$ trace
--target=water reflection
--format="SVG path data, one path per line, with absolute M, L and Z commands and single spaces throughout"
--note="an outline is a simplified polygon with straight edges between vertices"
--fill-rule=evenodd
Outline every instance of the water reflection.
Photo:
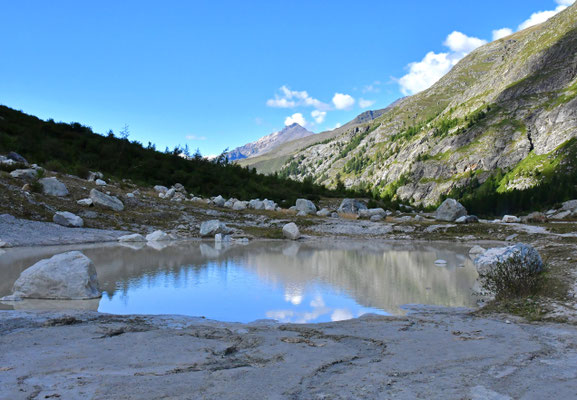
M 383 242 L 346 242 L 312 243 L 255 242 L 245 246 L 226 245 L 216 246 L 208 242 L 166 243 L 153 247 L 141 244 L 76 246 L 24 249 L 10 249 L 0 257 L 0 297 L 10 294 L 12 285 L 22 270 L 39 260 L 64 251 L 79 249 L 94 261 L 104 295 L 97 303 L 75 305 L 68 303 L 51 305 L 47 302 L 27 302 L 16 305 L 19 309 L 26 308 L 62 309 L 67 307 L 97 310 L 110 313 L 171 314 L 184 314 L 228 321 L 250 321 L 262 318 L 270 318 L 285 322 L 317 322 L 349 319 L 370 312 L 389 314 L 402 314 L 401 305 L 411 303 L 447 306 L 475 306 L 476 299 L 472 294 L 476 276 L 475 269 L 466 255 L 466 249 L 445 245 L 384 243 Z M 438 258 L 448 262 L 441 267 L 434 264 Z M 0 304 L 0 309 L 11 309 L 11 304 Z

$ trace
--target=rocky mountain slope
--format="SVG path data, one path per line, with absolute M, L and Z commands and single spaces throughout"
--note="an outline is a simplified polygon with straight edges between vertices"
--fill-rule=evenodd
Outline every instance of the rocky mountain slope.
M 279 131 L 263 137 L 256 141 L 246 144 L 231 151 L 227 154 L 230 161 L 235 161 L 241 159 L 253 157 L 264 154 L 270 151 L 281 144 L 313 135 L 314 133 L 309 131 L 295 122 Z
M 322 142 L 306 146 L 292 145 L 296 150 L 285 158 L 278 168 L 285 176 L 300 179 L 311 177 L 318 183 L 335 186 L 342 182 L 346 187 L 369 188 L 378 198 L 395 199 L 427 206 L 437 204 L 442 195 L 474 193 L 485 190 L 505 194 L 509 192 L 534 189 L 561 176 L 575 175 L 577 120 L 577 5 L 573 5 L 548 21 L 480 47 L 458 63 L 454 68 L 431 88 L 413 96 L 401 99 L 375 119 L 348 124 Z

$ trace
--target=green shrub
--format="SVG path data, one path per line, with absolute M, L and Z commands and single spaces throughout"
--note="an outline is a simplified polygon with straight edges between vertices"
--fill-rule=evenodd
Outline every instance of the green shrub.
M 522 261 L 516 257 L 512 257 L 507 260 L 497 264 L 493 267 L 485 271 L 479 273 L 479 277 L 481 286 L 484 290 L 495 295 L 496 300 L 524 297 L 538 294 L 543 284 L 546 269 L 536 260 L 532 262 Z

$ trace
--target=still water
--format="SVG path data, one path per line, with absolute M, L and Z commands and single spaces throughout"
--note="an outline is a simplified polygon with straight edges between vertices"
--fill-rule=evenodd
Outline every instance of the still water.
M 16 303 L 0 303 L 0 309 L 61 309 L 80 308 L 115 314 L 179 314 L 226 321 L 248 322 L 264 318 L 297 323 L 334 321 L 353 318 L 369 312 L 390 315 L 403 314 L 402 304 L 421 304 L 458 307 L 475 307 L 474 287 L 477 273 L 467 254 L 468 248 L 448 244 L 390 243 L 376 241 L 358 242 L 345 241 L 313 243 L 255 242 L 245 245 L 218 246 L 207 242 L 182 242 L 152 246 L 144 244 L 115 245 L 95 245 L 9 249 L 0 256 L 0 297 L 10 294 L 13 283 L 22 271 L 39 260 L 65 251 L 80 250 L 94 262 L 103 294 L 101 299 L 86 301 L 24 301 Z M 437 259 L 447 260 L 447 265 L 434 265 Z

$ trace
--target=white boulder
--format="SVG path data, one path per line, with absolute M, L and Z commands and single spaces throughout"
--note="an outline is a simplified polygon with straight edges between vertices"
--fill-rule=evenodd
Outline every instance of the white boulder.
M 264 202 L 258 199 L 257 199 L 250 200 L 248 207 L 255 210 L 263 210 L 265 207 Z
M 218 196 L 213 199 L 214 206 L 215 205 L 219 207 L 224 207 L 224 205 L 226 201 L 221 195 Z
M 62 197 L 68 195 L 69 192 L 65 184 L 60 181 L 54 177 L 47 178 L 43 178 L 38 181 L 41 184 L 43 193 L 50 196 Z
M 324 208 L 322 209 L 315 214 L 318 216 L 323 217 L 327 217 L 331 215 L 331 211 L 327 208 Z
M 73 300 L 100 298 L 101 294 L 98 283 L 96 270 L 91 260 L 79 251 L 70 251 L 40 261 L 23 271 L 13 286 L 13 295 L 4 300 L 15 300 L 27 298 L 32 299 L 50 299 Z
M 241 201 L 237 201 L 232 205 L 232 209 L 237 211 L 241 211 L 246 209 L 247 207 L 247 202 Z
M 337 211 L 340 214 L 359 214 L 362 210 L 366 210 L 368 209 L 367 205 L 363 202 L 359 200 L 355 199 L 351 199 L 345 198 L 347 199 L 343 199 Z M 369 217 L 371 216 L 366 216 Z
M 30 168 L 31 169 L 17 169 L 10 172 L 11 177 L 25 180 L 30 181 L 34 180 L 37 176 L 38 172 L 34 169 Z
M 59 225 L 67 227 L 83 227 L 84 223 L 82 218 L 72 213 L 64 211 L 65 212 L 56 212 L 53 217 L 53 222 Z
M 105 194 L 93 188 L 90 192 L 90 198 L 95 206 L 98 206 L 111 209 L 115 211 L 120 211 L 124 210 L 124 205 L 121 200 L 116 197 Z
M 95 182 L 96 185 L 99 186 L 106 186 L 107 184 L 108 183 L 101 179 L 96 179 Z
M 296 202 L 295 207 L 298 212 L 305 213 L 305 215 L 312 214 L 316 214 L 317 210 L 317 209 L 313 202 L 309 200 L 305 199 L 297 199 Z
M 226 225 L 218 220 L 210 220 L 202 223 L 200 227 L 200 235 L 203 237 L 208 237 L 213 236 L 219 233 L 226 234 L 231 231 Z
M 283 226 L 283 235 L 288 239 L 292 240 L 296 240 L 300 238 L 300 232 L 297 225 L 293 222 L 292 222 Z
M 519 218 L 515 216 L 510 215 L 506 215 L 502 218 L 502 222 L 507 223 L 517 223 L 521 222 Z
M 146 239 L 143 235 L 136 233 L 135 234 L 131 234 L 122 236 L 118 238 L 118 241 L 121 242 L 142 242 L 146 241 Z
M 358 212 L 359 217 L 364 218 L 371 218 L 371 217 L 379 215 L 383 217 L 386 216 L 386 211 L 382 208 L 374 208 L 370 209 L 360 209 Z
M 518 243 L 517 244 L 505 247 L 488 249 L 477 257 L 474 261 L 476 267 L 479 272 L 482 273 L 489 271 L 498 265 L 511 261 L 517 263 L 524 265 L 528 268 L 533 268 L 537 272 L 543 268 L 544 264 L 537 250 L 528 244 Z
M 87 198 L 79 200 L 77 202 L 78 206 L 79 205 L 88 207 L 93 205 L 93 202 L 91 198 Z
M 158 193 L 166 193 L 168 190 L 168 188 L 164 186 L 160 185 L 156 185 L 152 188 Z
M 170 236 L 161 230 L 156 230 L 146 236 L 146 241 L 152 242 L 163 241 L 167 241 L 171 240 Z
M 463 205 L 456 200 L 449 198 L 444 201 L 435 212 L 434 218 L 441 221 L 452 222 L 456 220 L 460 217 L 467 215 L 467 211 Z

